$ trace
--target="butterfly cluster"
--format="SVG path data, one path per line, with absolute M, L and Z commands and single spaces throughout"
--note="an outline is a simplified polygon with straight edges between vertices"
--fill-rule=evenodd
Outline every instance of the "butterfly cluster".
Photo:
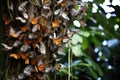
M 77 18 L 75 17 L 80 17 L 84 15 L 86 11 L 86 5 L 84 4 L 82 4 L 82 2 L 78 0 L 24 0 L 20 1 L 18 0 L 18 5 L 14 6 L 15 4 L 14 0 L 9 7 L 12 13 L 16 11 L 15 15 L 13 15 L 13 19 L 8 19 L 6 15 L 3 16 L 3 19 L 5 23 L 6 27 L 6 35 L 8 38 L 6 39 L 8 40 L 3 43 L 2 44 L 4 48 L 5 51 L 9 53 L 11 58 L 17 59 L 21 59 L 25 61 L 26 66 L 23 71 L 24 72 L 19 75 L 18 74 L 18 79 L 24 79 L 26 76 L 29 80 L 33 80 L 44 79 L 47 75 L 47 74 L 55 70 L 60 70 L 62 65 L 63 64 L 57 64 L 61 58 L 56 57 L 59 55 L 65 56 L 66 55 L 64 52 L 63 45 L 67 44 L 67 43 L 70 38 L 75 32 L 75 30 L 70 29 L 70 27 L 68 25 L 72 19 Z M 15 9 L 13 8 L 17 8 L 17 10 Z

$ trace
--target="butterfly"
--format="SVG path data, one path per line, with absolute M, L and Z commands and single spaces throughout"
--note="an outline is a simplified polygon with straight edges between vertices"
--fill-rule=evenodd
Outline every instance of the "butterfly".
M 42 64 L 38 66 L 35 66 L 35 71 L 37 72 L 46 70 L 45 69 L 45 64 Z
M 62 40 L 62 38 L 55 38 L 57 39 L 53 39 L 53 43 L 57 45 L 61 44 Z
M 21 34 L 18 36 L 18 40 L 20 40 L 20 41 L 24 38 L 25 34 Z
M 27 32 L 25 31 L 29 30 L 29 27 L 25 26 L 24 26 L 20 28 L 22 32 Z
M 50 0 L 43 0 L 43 4 L 47 4 L 49 1 Z
M 23 32 L 21 31 L 16 32 L 11 26 L 10 28 L 10 34 L 9 32 L 10 36 L 11 36 L 15 38 L 16 38 Z
M 45 64 L 40 64 L 42 65 L 37 66 L 38 70 L 39 71 L 43 71 L 45 68 Z
M 26 60 L 25 58 L 25 64 L 29 64 L 30 62 L 28 57 Z
M 24 1 L 26 2 L 21 3 L 18 8 L 19 11 L 24 11 L 25 7 L 28 3 L 28 1 Z
M 37 31 L 38 30 L 40 30 L 40 25 L 37 24 L 33 26 L 32 31 L 33 33 Z
M 61 5 L 61 6 L 65 6 L 66 4 L 66 0 L 59 0 L 57 3 Z
M 30 21 L 33 25 L 38 23 L 38 22 L 40 18 L 40 16 L 37 16 L 39 17 L 35 17 L 35 18 L 31 20 L 30 18 Z
M 14 53 L 10 54 L 10 58 L 11 57 L 15 59 L 19 59 L 21 55 L 20 53 Z
M 7 25 L 10 24 L 11 20 L 7 18 L 7 17 L 4 13 L 3 18 L 4 21 L 6 26 Z
M 28 53 L 24 53 L 20 54 L 22 53 L 19 53 L 15 54 L 17 53 L 14 53 L 10 54 L 10 58 L 11 57 L 15 59 L 19 59 L 21 56 L 24 61 L 25 59 L 25 64 L 29 64 L 29 57 L 28 59 L 29 54 Z
M 22 23 L 26 23 L 26 20 L 24 18 L 20 17 L 16 17 L 16 20 L 18 20 L 22 22 Z
M 7 44 L 2 43 L 2 45 L 5 49 L 10 50 L 14 48 L 12 46 L 8 46 Z
M 26 45 L 27 45 L 31 44 L 31 40 L 27 39 L 26 39 L 24 43 Z
M 61 2 L 61 6 L 65 6 L 66 4 L 66 0 L 64 0 Z
M 60 20 L 56 20 L 52 22 L 52 27 L 54 28 L 58 27 L 61 21 Z

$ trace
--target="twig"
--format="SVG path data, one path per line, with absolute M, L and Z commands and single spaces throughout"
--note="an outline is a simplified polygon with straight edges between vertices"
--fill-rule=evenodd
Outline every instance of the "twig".
M 71 57 L 70 46 L 70 42 L 68 42 L 69 49 L 68 50 L 68 80 L 70 80 L 71 70 Z

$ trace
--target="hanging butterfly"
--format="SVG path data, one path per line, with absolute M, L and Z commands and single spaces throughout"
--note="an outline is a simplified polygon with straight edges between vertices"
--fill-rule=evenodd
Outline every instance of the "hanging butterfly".
M 2 43 L 2 46 L 4 46 L 5 50 L 10 50 L 14 48 L 12 46 L 8 46 L 7 44 Z
M 16 38 L 23 32 L 21 31 L 16 32 L 11 26 L 10 28 L 10 34 L 9 32 L 10 36 L 14 37 L 12 38 Z
M 38 23 L 40 18 L 40 16 L 36 17 L 34 19 L 30 19 L 30 22 L 34 25 Z
M 54 28 L 58 27 L 61 21 L 60 20 L 56 20 L 52 22 L 52 27 Z
M 4 13 L 3 18 L 5 25 L 6 25 L 10 24 L 11 20 L 7 18 L 7 17 Z
M 53 43 L 57 45 L 60 45 L 62 41 L 62 38 L 55 38 L 57 39 L 53 39 Z
M 21 55 L 20 53 L 14 53 L 10 54 L 10 58 L 11 57 L 15 59 L 19 59 Z

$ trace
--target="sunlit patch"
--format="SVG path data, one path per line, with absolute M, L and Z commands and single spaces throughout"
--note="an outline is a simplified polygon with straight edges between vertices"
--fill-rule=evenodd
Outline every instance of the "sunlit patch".
M 102 80 L 101 77 L 97 77 L 99 78 L 96 80 Z
M 98 52 L 99 57 L 100 57 L 104 54 L 102 52 Z
M 117 24 L 114 25 L 114 29 L 116 32 L 119 28 L 119 25 Z
M 108 19 L 111 17 L 111 13 L 107 13 L 106 16 L 107 20 Z
M 79 21 L 78 20 L 74 20 L 73 23 L 76 27 L 80 27 L 81 26 Z
M 102 43 L 103 46 L 106 46 L 108 44 L 107 40 L 104 40 Z
M 112 69 L 113 67 L 110 65 L 108 65 L 108 69 Z
M 95 48 L 94 51 L 96 54 L 99 50 L 99 48 Z
M 98 57 L 98 58 L 95 59 L 98 61 L 100 61 L 102 59 Z
M 98 29 L 103 31 L 105 29 L 100 25 L 98 25 Z

